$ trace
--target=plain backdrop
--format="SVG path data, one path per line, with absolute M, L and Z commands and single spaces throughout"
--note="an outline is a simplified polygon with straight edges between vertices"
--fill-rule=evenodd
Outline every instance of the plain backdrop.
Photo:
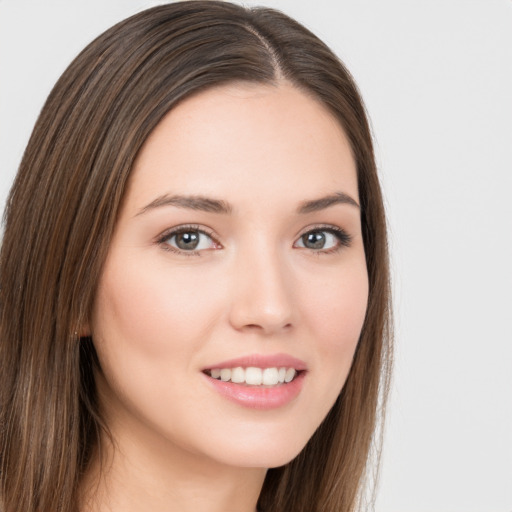
M 257 3 L 279 8 L 299 20 L 326 41 L 345 62 L 361 88 L 372 121 L 379 167 L 386 197 L 391 232 L 396 320 L 396 367 L 376 512 L 512 512 L 512 35 L 512 0 L 263 0 Z M 0 204 L 5 200 L 36 117 L 54 82 L 73 58 L 94 37 L 120 19 L 161 2 L 145 0 L 0 0 Z

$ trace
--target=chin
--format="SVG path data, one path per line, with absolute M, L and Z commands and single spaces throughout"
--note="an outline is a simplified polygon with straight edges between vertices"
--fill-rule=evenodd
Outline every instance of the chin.
M 226 465 L 235 467 L 256 468 L 271 468 L 283 466 L 293 460 L 304 448 L 313 433 L 289 432 L 293 430 L 289 427 L 280 433 L 270 432 L 263 432 L 255 428 L 252 434 L 240 436 L 230 435 L 228 440 L 212 442 L 210 449 L 210 457 Z

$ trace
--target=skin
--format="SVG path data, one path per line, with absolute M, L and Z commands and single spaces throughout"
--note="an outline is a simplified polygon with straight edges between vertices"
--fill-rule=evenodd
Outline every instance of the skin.
M 136 162 L 101 278 L 90 327 L 102 370 L 97 378 L 103 413 L 115 440 L 115 449 L 106 441 L 103 474 L 97 460 L 87 478 L 84 511 L 221 511 L 253 512 L 267 468 L 285 464 L 299 453 L 331 408 L 347 377 L 367 307 L 368 283 L 358 204 L 338 203 L 314 212 L 296 213 L 301 203 L 341 192 L 359 202 L 355 164 L 348 140 L 339 123 L 319 102 L 285 82 L 275 85 L 234 84 L 211 89 L 188 99 L 172 110 L 149 136 Z M 269 410 L 251 409 L 230 401 L 209 386 L 201 370 L 221 361 L 248 355 L 286 353 L 307 362 L 307 371 L 301 393 L 285 406 Z M 206 212 L 174 205 L 147 206 L 165 194 L 203 196 L 230 203 L 231 213 Z M 212 234 L 212 238 L 202 234 L 200 251 L 178 252 L 176 237 L 164 236 L 170 229 L 191 224 Z M 326 236 L 325 250 L 312 249 L 301 236 L 313 230 Z M 322 230 L 331 227 L 341 228 L 351 237 L 348 246 L 341 245 L 336 237 Z

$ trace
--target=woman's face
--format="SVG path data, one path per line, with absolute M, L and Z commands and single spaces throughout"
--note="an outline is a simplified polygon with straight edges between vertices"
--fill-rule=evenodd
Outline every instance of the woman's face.
M 347 377 L 366 312 L 368 284 L 362 237 L 355 163 L 346 137 L 338 122 L 320 103 L 288 84 L 274 86 L 239 84 L 210 89 L 184 101 L 167 115 L 148 138 L 136 162 L 98 288 L 91 329 L 103 374 L 97 379 L 107 423 L 119 439 L 132 438 L 178 456 L 200 458 L 232 466 L 271 467 L 284 464 L 298 454 L 330 410 Z

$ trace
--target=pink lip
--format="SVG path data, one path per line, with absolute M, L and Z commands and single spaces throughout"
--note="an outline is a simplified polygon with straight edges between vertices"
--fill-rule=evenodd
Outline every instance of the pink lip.
M 269 355 L 253 354 L 216 363 L 203 369 L 203 375 L 211 387 L 227 399 L 244 407 L 263 410 L 279 408 L 291 402 L 301 392 L 307 371 L 307 366 L 305 362 L 287 354 L 280 353 Z M 237 368 L 235 367 L 280 368 L 294 368 L 300 372 L 293 381 L 270 387 L 249 386 L 244 384 L 238 384 L 211 378 L 205 370 L 228 368 Z
M 220 362 L 217 363 L 204 368 L 203 370 L 242 367 L 246 368 L 248 367 L 267 368 L 278 367 L 294 368 L 299 371 L 302 370 L 307 370 L 307 366 L 305 362 L 301 360 L 286 354 L 280 353 L 279 354 L 267 355 L 262 355 L 254 354 Z
M 203 373 L 203 377 L 207 379 L 207 383 L 216 391 L 229 400 L 236 403 L 241 406 L 254 409 L 267 410 L 282 407 L 289 403 L 298 396 L 302 388 L 307 372 L 303 371 L 297 375 L 295 379 L 288 383 L 281 384 L 273 387 L 266 387 L 250 386 L 217 380 Z

